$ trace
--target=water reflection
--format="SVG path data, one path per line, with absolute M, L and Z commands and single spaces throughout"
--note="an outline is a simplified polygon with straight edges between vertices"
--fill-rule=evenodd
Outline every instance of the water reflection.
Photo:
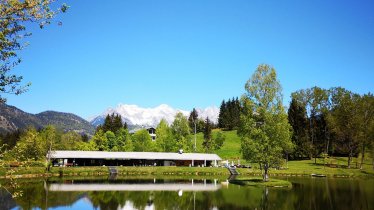
M 374 209 L 373 197 L 374 193 L 374 179 L 338 179 L 316 178 L 294 178 L 289 180 L 293 182 L 293 189 L 284 189 L 253 187 L 243 187 L 230 184 L 224 186 L 225 180 L 217 179 L 210 180 L 194 179 L 183 180 L 151 179 L 141 179 L 137 178 L 122 180 L 68 180 L 46 181 L 26 180 L 20 181 L 20 188 L 23 192 L 21 197 L 13 199 L 4 191 L 0 191 L 0 209 L 49 209 L 60 207 L 59 209 L 228 209 L 232 210 L 239 209 L 364 209 Z
M 179 193 L 177 194 L 182 194 L 183 191 L 215 191 L 221 188 L 221 184 L 217 184 L 217 179 L 214 179 L 212 183 L 210 180 L 197 180 L 191 179 L 191 181 L 186 180 L 180 181 L 175 180 L 172 182 L 165 182 L 165 180 L 159 180 L 153 179 L 152 182 L 144 180 L 142 183 L 127 182 L 113 183 L 92 183 L 76 182 L 72 181 L 71 183 L 53 183 L 49 185 L 49 191 L 72 191 L 70 192 L 79 191 L 141 191 L 174 191 Z

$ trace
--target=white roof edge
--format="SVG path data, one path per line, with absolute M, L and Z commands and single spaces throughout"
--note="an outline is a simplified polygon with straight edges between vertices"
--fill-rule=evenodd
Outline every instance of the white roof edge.
M 222 160 L 217 154 L 197 153 L 184 153 L 180 154 L 178 153 L 156 152 L 119 152 L 97 151 L 78 151 L 59 150 L 55 151 L 52 151 L 51 158 L 73 158 L 90 159 L 88 158 L 95 159 L 136 159 L 159 160 L 215 160 Z

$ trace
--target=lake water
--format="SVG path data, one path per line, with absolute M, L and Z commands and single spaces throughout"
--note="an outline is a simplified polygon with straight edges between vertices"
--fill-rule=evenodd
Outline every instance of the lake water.
M 54 209 L 58 210 L 71 209 L 176 209 L 186 210 L 201 209 L 226 209 L 230 210 L 241 209 L 285 209 L 289 210 L 296 209 L 337 209 L 358 210 L 363 209 L 374 210 L 374 179 L 344 179 L 284 177 L 293 183 L 292 189 L 281 188 L 243 187 L 227 183 L 225 178 L 201 179 L 197 178 L 191 179 L 149 178 L 131 178 L 110 180 L 106 179 L 84 180 L 29 180 L 17 180 L 16 186 L 9 183 L 2 183 L 10 192 L 18 196 L 14 199 L 3 187 L 0 192 L 0 209 Z

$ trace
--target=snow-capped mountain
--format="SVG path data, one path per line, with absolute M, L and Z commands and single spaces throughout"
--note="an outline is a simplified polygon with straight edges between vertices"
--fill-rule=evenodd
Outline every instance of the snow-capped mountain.
M 157 126 L 161 119 L 165 119 L 170 125 L 174 120 L 174 118 L 177 113 L 180 112 L 188 118 L 190 111 L 180 110 L 182 109 L 176 109 L 165 104 L 152 108 L 143 108 L 136 105 L 120 104 L 115 108 L 110 108 L 105 111 L 100 115 L 92 118 L 89 120 L 92 125 L 97 126 L 103 124 L 105 117 L 109 114 L 119 114 L 124 122 L 125 122 L 129 125 L 138 126 Z M 212 122 L 217 122 L 219 113 L 219 109 L 214 106 L 212 107 L 208 107 L 204 109 L 196 108 L 200 119 L 205 119 L 208 117 Z

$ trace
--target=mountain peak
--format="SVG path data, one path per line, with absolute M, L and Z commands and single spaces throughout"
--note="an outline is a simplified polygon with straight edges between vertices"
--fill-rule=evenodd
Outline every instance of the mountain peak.
M 100 115 L 94 118 L 90 121 L 94 126 L 98 126 L 104 122 L 106 115 L 111 114 L 119 114 L 124 122 L 125 122 L 129 125 L 138 126 L 157 126 L 160 121 L 164 118 L 170 125 L 174 120 L 174 118 L 177 113 L 180 112 L 188 118 L 190 111 L 180 110 L 182 109 L 176 109 L 166 104 L 162 104 L 156 107 L 152 108 L 144 108 L 137 105 L 124 104 L 120 104 L 115 108 L 109 108 Z M 217 122 L 218 118 L 219 110 L 217 107 L 213 106 L 214 107 L 208 107 L 204 109 L 198 108 L 197 110 L 200 118 L 204 119 L 208 116 L 213 122 Z

